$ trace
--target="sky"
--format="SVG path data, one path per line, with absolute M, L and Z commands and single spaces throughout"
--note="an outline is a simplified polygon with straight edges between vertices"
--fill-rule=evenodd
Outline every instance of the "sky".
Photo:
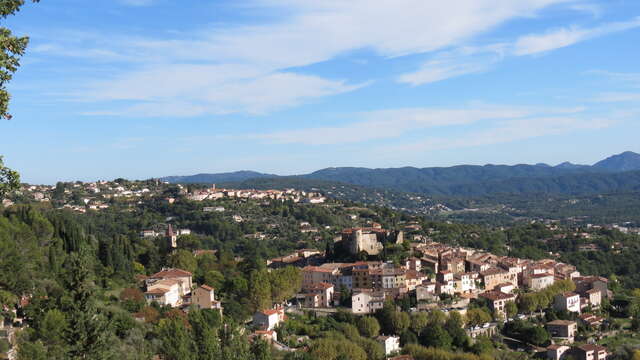
M 32 39 L 20 69 L 10 84 L 12 121 L 0 121 L 0 156 L 29 183 L 124 178 L 134 179 L 247 170 L 285 175 L 305 173 L 327 167 L 424 167 L 475 164 L 561 163 L 565 161 L 590 164 L 622 151 L 640 151 L 640 1 L 632 0 L 233 0 L 46 0 L 29 5 L 1 24 Z

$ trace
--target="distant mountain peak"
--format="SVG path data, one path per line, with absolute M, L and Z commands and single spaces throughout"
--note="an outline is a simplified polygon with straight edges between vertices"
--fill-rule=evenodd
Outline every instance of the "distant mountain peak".
M 575 164 L 567 161 L 565 162 L 564 162 L 555 166 L 555 168 L 560 169 L 571 170 L 578 169 L 587 168 L 591 167 L 587 165 Z
M 603 160 L 593 165 L 594 168 L 610 171 L 615 171 L 619 172 L 624 171 L 629 171 L 640 170 L 640 154 L 631 151 L 627 151 L 620 154 L 614 155 Z

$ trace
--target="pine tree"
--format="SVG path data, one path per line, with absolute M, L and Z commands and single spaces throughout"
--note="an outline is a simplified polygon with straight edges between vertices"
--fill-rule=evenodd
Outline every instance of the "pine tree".
M 66 341 L 69 346 L 69 359 L 107 359 L 111 358 L 108 339 L 108 323 L 105 316 L 97 310 L 94 295 L 95 287 L 91 279 L 91 273 L 85 249 L 79 253 L 72 253 L 67 260 L 65 285 L 70 301 L 66 304 L 63 312 L 67 315 L 68 327 L 65 336 Z

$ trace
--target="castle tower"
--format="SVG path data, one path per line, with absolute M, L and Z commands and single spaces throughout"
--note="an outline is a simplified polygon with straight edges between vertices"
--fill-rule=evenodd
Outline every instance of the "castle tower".
M 177 236 L 174 232 L 171 224 L 169 224 L 168 227 L 166 234 L 167 239 L 171 248 L 177 248 Z

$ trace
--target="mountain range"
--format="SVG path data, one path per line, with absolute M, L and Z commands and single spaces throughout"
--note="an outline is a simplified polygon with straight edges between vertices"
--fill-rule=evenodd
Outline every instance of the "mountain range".
M 170 176 L 161 179 L 173 183 L 193 183 L 212 184 L 231 183 L 261 187 L 267 184 L 275 189 L 295 185 L 299 187 L 308 187 L 312 185 L 320 190 L 340 184 L 348 184 L 368 188 L 422 194 L 426 195 L 457 196 L 469 197 L 496 194 L 532 194 L 536 193 L 578 195 L 640 190 L 640 154 L 632 152 L 625 152 L 607 158 L 592 165 L 581 165 L 565 162 L 553 167 L 547 164 L 525 165 L 463 165 L 448 167 L 417 168 L 413 167 L 371 169 L 351 167 L 326 168 L 307 174 L 292 176 L 281 176 L 250 171 L 184 176 Z

